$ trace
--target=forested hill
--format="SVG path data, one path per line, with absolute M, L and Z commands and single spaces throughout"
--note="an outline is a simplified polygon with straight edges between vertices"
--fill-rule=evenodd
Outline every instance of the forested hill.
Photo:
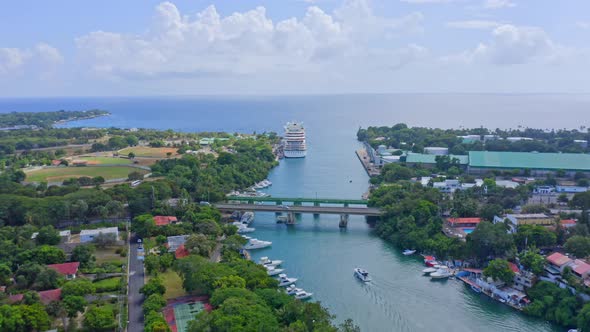
M 19 126 L 28 126 L 49 127 L 57 122 L 64 121 L 78 120 L 103 116 L 110 114 L 109 112 L 102 110 L 70 111 L 61 110 L 54 112 L 22 112 L 0 113 L 0 128 Z

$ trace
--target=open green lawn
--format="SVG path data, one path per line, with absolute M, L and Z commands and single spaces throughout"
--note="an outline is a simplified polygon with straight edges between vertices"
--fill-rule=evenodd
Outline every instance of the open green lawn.
M 96 263 L 99 264 L 110 262 L 116 262 L 122 264 L 126 264 L 128 259 L 115 252 L 120 247 L 114 246 L 113 247 L 99 248 L 96 249 L 95 254 L 96 259 Z
M 93 283 L 96 288 L 96 292 L 98 293 L 109 292 L 115 292 L 119 290 L 120 288 L 121 277 L 112 277 L 114 278 L 109 278 L 100 280 Z
M 160 273 L 160 277 L 163 281 L 163 283 L 166 288 L 166 292 L 163 297 L 167 300 L 187 295 L 185 291 L 182 286 L 182 280 L 178 274 L 174 271 L 169 268 L 166 272 Z
M 33 182 L 40 182 L 44 181 L 51 182 L 60 182 L 70 178 L 91 177 L 101 176 L 107 180 L 111 179 L 126 178 L 131 173 L 135 171 L 142 173 L 146 173 L 146 171 L 137 168 L 121 166 L 103 167 L 82 166 L 80 167 L 64 167 L 48 168 L 32 171 L 27 173 L 26 181 Z
M 81 157 L 77 157 L 74 159 L 79 160 L 87 160 L 89 165 L 104 164 L 109 164 L 124 165 L 131 164 L 131 160 L 125 158 L 107 157 L 82 156 Z
M 177 148 L 161 147 L 163 148 L 156 148 L 141 146 L 136 146 L 134 147 L 129 147 L 118 151 L 119 155 L 127 156 L 130 152 L 134 153 L 136 157 L 147 157 L 162 158 L 166 158 L 169 151 L 172 157 L 177 156 Z

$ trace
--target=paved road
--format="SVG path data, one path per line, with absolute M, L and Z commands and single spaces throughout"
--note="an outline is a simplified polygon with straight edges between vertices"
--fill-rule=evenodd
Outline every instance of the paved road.
M 142 332 L 144 329 L 144 319 L 142 309 L 142 304 L 144 299 L 143 295 L 139 293 L 140 288 L 144 285 L 144 270 L 142 261 L 137 259 L 137 250 L 139 246 L 134 235 L 131 236 L 130 255 L 130 267 L 129 290 L 128 304 L 129 316 L 128 332 Z
M 226 211 L 253 211 L 276 212 L 311 213 L 318 214 L 342 214 L 355 215 L 376 216 L 380 216 L 382 213 L 380 209 L 371 207 L 341 207 L 319 206 L 299 206 L 291 205 L 287 208 L 275 205 L 251 204 L 214 204 L 218 209 Z

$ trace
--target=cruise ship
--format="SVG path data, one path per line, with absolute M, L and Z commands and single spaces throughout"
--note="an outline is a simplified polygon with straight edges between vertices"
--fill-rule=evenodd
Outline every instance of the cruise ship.
M 307 148 L 306 145 L 305 130 L 301 122 L 288 122 L 285 127 L 284 148 L 283 150 L 285 158 L 302 158 L 306 156 L 306 152 Z

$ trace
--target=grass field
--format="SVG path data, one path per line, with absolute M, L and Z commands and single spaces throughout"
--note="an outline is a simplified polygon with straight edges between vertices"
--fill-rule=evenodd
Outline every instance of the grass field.
M 166 288 L 166 292 L 163 297 L 167 300 L 187 295 L 185 291 L 182 286 L 182 280 L 178 274 L 170 269 L 167 270 L 167 271 L 159 274 L 160 278 L 162 278 L 163 283 Z
M 94 167 L 85 166 L 81 167 L 68 167 L 48 168 L 34 171 L 27 173 L 26 181 L 33 182 L 39 182 L 43 181 L 52 182 L 60 182 L 70 178 L 89 177 L 102 176 L 105 180 L 122 178 L 126 178 L 131 173 L 135 171 L 142 173 L 146 173 L 146 171 L 137 168 L 121 166 L 107 167 Z
M 120 286 L 121 277 L 112 277 L 114 278 L 109 278 L 97 281 L 93 283 L 96 288 L 96 292 L 98 293 L 109 292 L 114 292 L 118 290 L 119 290 Z
M 106 263 L 111 262 L 119 264 L 126 264 L 128 259 L 115 252 L 120 247 L 114 246 L 113 247 L 97 248 L 95 252 L 96 262 L 98 264 Z
M 87 160 L 89 165 L 104 164 L 111 164 L 122 165 L 131 164 L 131 160 L 123 158 L 103 157 L 93 157 L 87 156 L 89 157 L 78 157 L 74 159 L 77 160 Z
M 145 157 L 162 158 L 166 158 L 168 151 L 172 153 L 171 157 L 177 156 L 177 149 L 175 148 L 161 147 L 163 148 L 155 148 L 140 146 L 130 147 L 118 151 L 119 155 L 123 155 L 125 156 L 132 152 L 134 153 L 136 157 Z

